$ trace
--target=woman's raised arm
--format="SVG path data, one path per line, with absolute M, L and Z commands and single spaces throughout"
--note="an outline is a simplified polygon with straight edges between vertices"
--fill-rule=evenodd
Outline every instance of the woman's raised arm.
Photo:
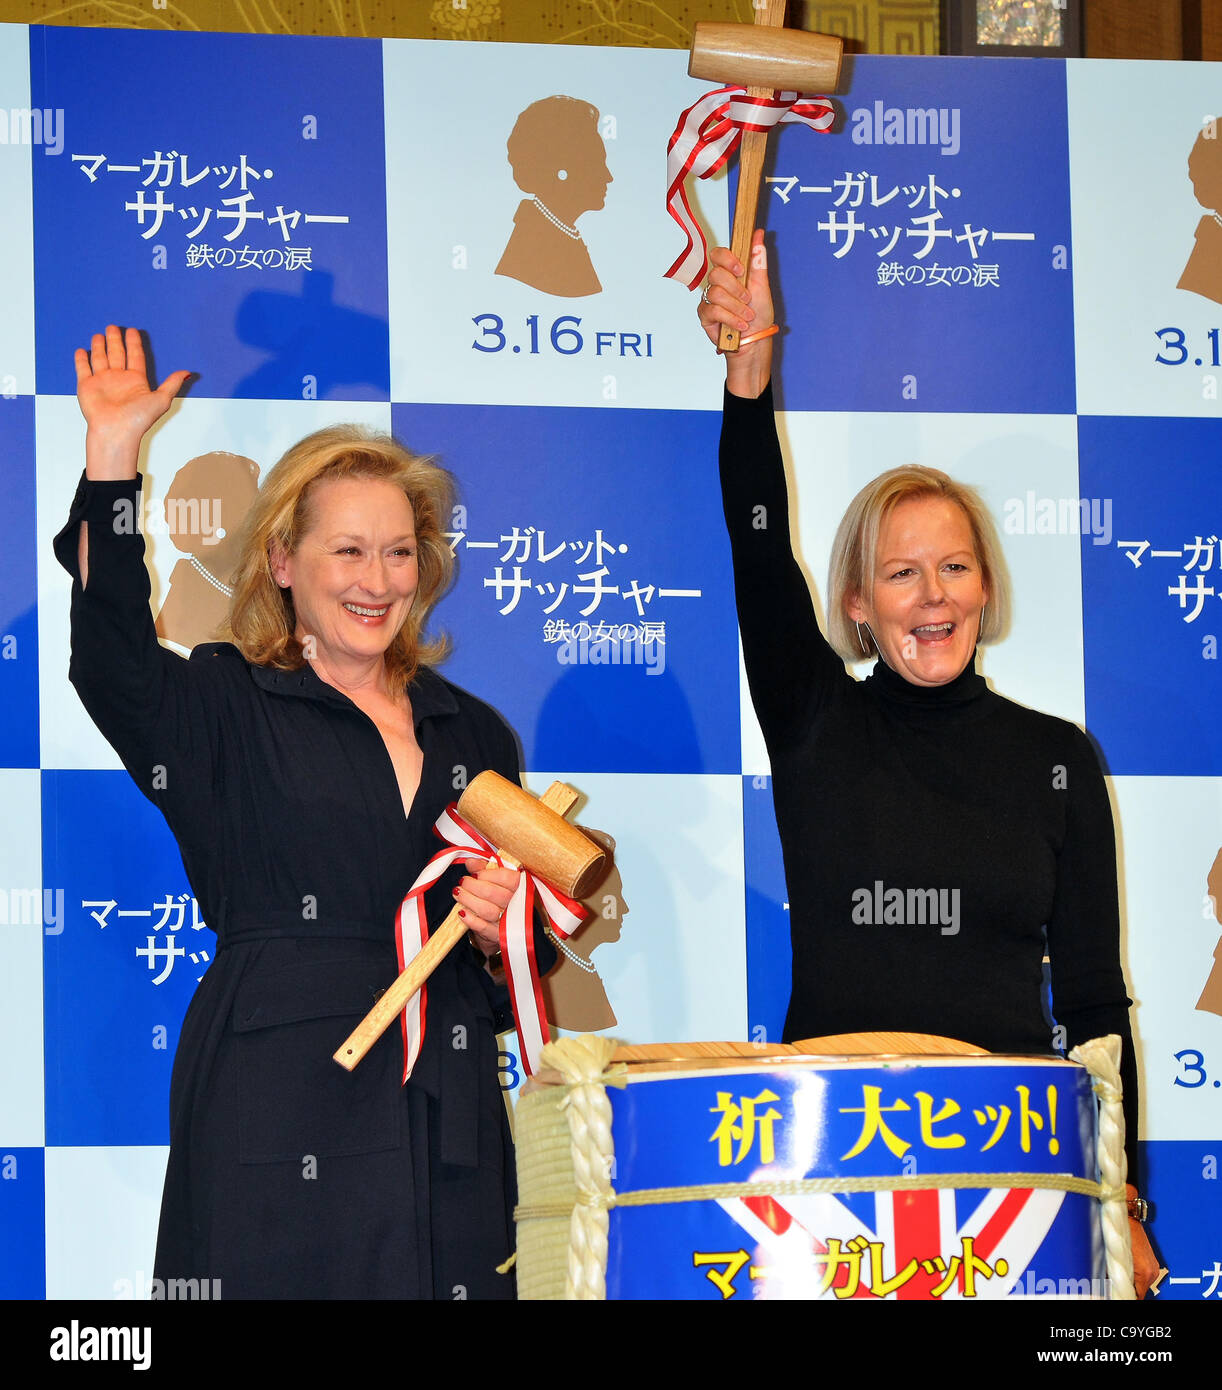
M 736 600 L 747 675 L 757 715 L 770 750 L 807 725 L 833 687 L 851 679 L 820 631 L 807 582 L 791 551 L 788 491 L 771 406 L 772 336 L 763 336 L 726 355 L 727 387 L 720 456 L 723 505 L 734 566 Z M 773 326 L 774 318 L 763 232 L 754 232 L 746 285 L 739 282 L 742 265 L 726 247 L 711 251 L 709 281 L 697 315 L 711 342 L 716 343 L 720 325 L 730 325 L 749 337 Z
M 164 415 L 191 372 L 175 371 L 157 389 L 150 389 L 142 340 L 137 329 L 128 328 L 125 335 L 116 325 L 108 325 L 105 334 L 94 334 L 90 350 L 76 349 L 75 358 L 78 403 L 87 423 L 86 452 L 86 477 L 95 481 L 122 481 L 137 477 L 139 449 L 145 433 Z M 88 526 L 82 521 L 78 545 L 78 556 L 82 587 L 87 584 Z

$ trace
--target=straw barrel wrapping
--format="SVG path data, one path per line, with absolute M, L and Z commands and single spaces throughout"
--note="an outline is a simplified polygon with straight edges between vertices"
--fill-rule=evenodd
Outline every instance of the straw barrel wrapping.
M 608 1216 L 613 1158 L 610 1106 L 603 1082 L 616 1041 L 592 1034 L 551 1043 L 542 1052 L 543 1068 L 557 1070 L 568 1084 L 562 1087 L 550 1086 L 523 1096 L 517 1106 L 517 1159 L 520 1209 L 531 1214 L 518 1220 L 518 1294 L 521 1299 L 601 1299 L 605 1297 Z

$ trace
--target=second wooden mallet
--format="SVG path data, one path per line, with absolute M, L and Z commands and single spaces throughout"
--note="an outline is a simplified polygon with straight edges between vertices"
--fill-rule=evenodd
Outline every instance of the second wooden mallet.
M 765 0 L 757 4 L 755 24 L 698 22 L 695 27 L 688 68 L 691 77 L 745 87 L 749 96 L 769 99 L 779 90 L 808 94 L 835 90 L 839 77 L 844 41 L 833 36 L 783 28 L 786 0 Z M 767 141 L 767 131 L 744 130 L 739 147 L 738 185 L 730 248 L 743 267 L 745 284 Z M 740 331 L 725 325 L 721 326 L 717 347 L 726 352 L 738 350 Z

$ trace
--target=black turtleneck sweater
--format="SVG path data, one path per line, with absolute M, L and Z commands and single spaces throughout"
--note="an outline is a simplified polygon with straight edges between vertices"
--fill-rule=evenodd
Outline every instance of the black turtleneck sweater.
M 1054 1043 L 1042 1003 L 1042 958 L 1050 956 L 1053 1014 L 1069 1046 L 1110 1032 L 1121 1035 L 1130 1180 L 1136 1182 L 1137 1091 L 1125 982 L 1119 961 L 1117 881 L 1113 822 L 1106 788 L 1092 744 L 1077 727 L 992 693 L 972 663 L 953 681 L 938 687 L 916 687 L 879 660 L 866 680 L 854 680 L 819 630 L 808 587 L 791 551 L 786 489 L 769 388 L 757 401 L 726 394 L 721 450 L 721 477 L 747 675 L 771 764 L 791 916 L 793 977 L 785 1040 L 869 1029 L 946 1034 L 1001 1053 L 1050 1053 Z

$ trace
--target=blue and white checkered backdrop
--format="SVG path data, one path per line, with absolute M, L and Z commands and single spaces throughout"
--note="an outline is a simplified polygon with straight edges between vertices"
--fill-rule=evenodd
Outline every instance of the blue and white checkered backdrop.
M 788 930 L 767 760 L 742 679 L 715 468 L 721 369 L 694 322 L 692 295 L 660 275 L 682 246 L 663 204 L 666 137 L 698 91 L 679 52 L 515 46 L 511 65 L 494 45 L 0 27 L 0 413 L 7 543 L 1 551 L 0 990 L 0 1289 L 6 1297 L 107 1298 L 147 1295 L 167 1137 L 167 1085 L 182 1013 L 214 950 L 166 828 L 92 727 L 67 682 L 69 582 L 50 554 L 82 467 L 84 426 L 73 398 L 72 350 L 114 319 L 147 330 L 159 372 L 193 367 L 200 378 L 152 436 L 143 463 L 154 609 L 164 605 L 180 552 L 162 506 L 183 464 L 207 454 L 236 455 L 265 471 L 301 434 L 342 419 L 389 428 L 457 473 L 464 495 L 452 527 L 460 578 L 438 614 L 456 645 L 445 672 L 498 707 L 519 733 L 533 790 L 562 775 L 589 797 L 584 819 L 614 835 L 629 914 L 592 957 L 622 1038 L 632 1041 L 778 1037 L 788 986 Z M 782 296 L 782 423 L 801 559 L 821 591 L 835 519 L 865 479 L 904 460 L 930 462 L 979 486 L 998 518 L 1018 600 L 1011 636 L 982 659 L 999 692 L 1084 725 L 1100 744 L 1110 775 L 1122 862 L 1123 946 L 1142 1070 L 1144 1151 L 1170 1299 L 1222 1297 L 1222 1214 L 1216 1170 L 1222 1132 L 1222 908 L 1222 768 L 1217 637 L 1222 628 L 1219 396 L 1222 272 L 1209 279 L 1210 170 L 1222 72 L 1211 65 L 862 58 L 852 63 L 835 134 L 787 128 L 775 136 L 763 208 Z M 612 183 L 580 223 L 599 290 L 576 298 L 497 273 L 521 199 L 505 144 L 520 111 L 554 94 L 594 105 Z M 571 636 L 638 638 L 649 662 L 573 662 Z M 730 182 L 719 176 L 693 194 L 714 237 L 725 240 Z

